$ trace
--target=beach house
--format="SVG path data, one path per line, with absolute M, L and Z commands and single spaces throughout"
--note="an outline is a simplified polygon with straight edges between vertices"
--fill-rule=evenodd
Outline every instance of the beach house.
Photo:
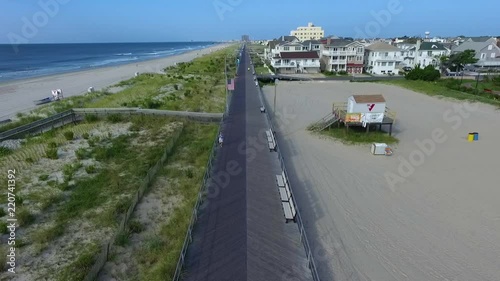
M 386 74 L 398 74 L 399 70 L 398 69 L 401 62 L 402 61 L 400 57 L 401 50 L 393 45 L 388 44 L 384 42 L 376 42 L 365 47 L 365 59 L 364 64 L 366 72 L 379 75 Z
M 477 42 L 470 39 L 466 41 L 452 50 L 452 53 L 459 53 L 469 49 L 475 51 L 475 58 L 479 60 L 474 64 L 475 67 L 484 68 L 500 69 L 500 49 L 497 45 L 497 41 L 496 38 L 490 38 L 483 42 Z
M 449 55 L 451 51 L 445 47 L 442 43 L 434 42 L 421 42 L 419 39 L 416 44 L 409 48 L 405 48 L 405 46 L 400 46 L 401 50 L 402 65 L 413 68 L 418 65 L 423 68 L 429 65 L 433 65 L 438 70 L 440 63 L 440 57 Z
M 365 48 L 361 42 L 343 39 L 334 39 L 328 38 L 326 42 L 323 46 L 323 50 L 321 52 L 321 69 L 325 71 L 331 71 L 336 72 L 343 71 L 354 74 L 363 72 L 363 67 Z

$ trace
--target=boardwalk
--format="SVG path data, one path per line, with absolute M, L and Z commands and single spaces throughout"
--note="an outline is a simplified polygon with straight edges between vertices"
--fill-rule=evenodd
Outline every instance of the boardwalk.
M 265 115 L 260 113 L 261 102 L 251 74 L 246 70 L 249 65 L 249 56 L 245 50 L 238 73 L 238 78 L 229 111 L 229 115 L 223 130 L 225 139 L 214 168 L 214 182 L 209 189 L 207 199 L 201 207 L 198 223 L 194 230 L 193 241 L 188 251 L 184 274 L 182 280 L 191 281 L 259 281 L 312 280 L 311 272 L 307 266 L 307 260 L 297 225 L 293 221 L 286 224 L 274 175 L 282 173 L 276 153 L 269 151 L 265 137 L 265 130 L 269 128 Z

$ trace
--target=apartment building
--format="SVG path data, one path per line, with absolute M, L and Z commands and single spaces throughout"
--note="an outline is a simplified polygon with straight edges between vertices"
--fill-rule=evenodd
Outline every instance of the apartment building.
M 292 30 L 290 33 L 291 36 L 293 36 L 297 37 L 300 41 L 311 40 L 317 40 L 324 37 L 325 32 L 324 31 L 321 27 L 316 26 L 309 22 L 307 27 L 299 27 L 295 30 Z

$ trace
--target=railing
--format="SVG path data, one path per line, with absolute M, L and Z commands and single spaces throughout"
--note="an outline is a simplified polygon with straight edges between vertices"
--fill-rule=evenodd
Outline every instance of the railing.
M 296 222 L 299 229 L 301 242 L 302 242 L 305 250 L 308 262 L 309 267 L 314 281 L 320 281 L 320 279 L 314 259 L 313 254 L 306 233 L 300 213 L 300 208 L 296 205 Z M 278 142 L 276 142 L 276 149 L 280 163 L 281 168 L 285 174 L 286 178 L 289 179 L 288 173 L 287 173 L 284 160 L 280 151 Z M 268 111 L 265 112 L 272 131 L 275 132 L 273 121 L 270 117 Z M 263 105 L 264 105 L 265 101 L 261 88 L 259 86 L 259 96 Z M 293 189 L 291 184 L 289 182 L 291 197 L 294 199 Z M 267 102 L 265 107 L 269 108 Z M 295 199 L 294 202 L 298 202 Z
M 0 141 L 16 137 L 20 137 L 37 132 L 42 131 L 48 128 L 53 128 L 67 124 L 76 121 L 73 110 L 69 110 L 51 116 L 40 120 L 35 121 L 25 125 L 20 126 L 4 132 L 0 133 Z
M 274 67 L 318 67 L 318 68 L 320 67 L 320 63 L 318 62 L 316 63 L 298 63 L 293 64 L 289 63 L 277 63 L 271 65 Z
M 363 55 L 363 53 L 358 53 L 355 51 L 338 51 L 328 50 L 324 50 L 323 53 L 323 55 L 332 56 L 338 56 L 342 55 L 346 56 L 349 55 L 349 56 L 356 55 Z
M 74 109 L 59 113 L 43 119 L 0 133 L 0 141 L 15 138 L 19 138 L 28 135 L 42 132 L 45 130 L 63 126 L 70 123 L 81 121 L 81 116 L 85 114 L 106 115 L 116 114 L 133 115 L 150 115 L 171 116 L 180 117 L 201 122 L 219 122 L 223 117 L 223 113 L 210 113 L 196 112 L 178 111 L 158 110 L 134 108 L 74 108 Z
M 330 59 L 329 62 L 329 64 L 347 64 L 347 59 L 341 60 L 336 60 Z

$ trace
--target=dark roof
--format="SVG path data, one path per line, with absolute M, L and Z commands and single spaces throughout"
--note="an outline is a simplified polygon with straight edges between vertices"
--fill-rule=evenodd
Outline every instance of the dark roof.
M 250 144 L 241 148 L 247 137 L 260 138 L 263 129 L 269 128 L 266 117 L 257 110 L 262 104 L 256 87 L 245 87 L 254 82 L 251 73 L 247 72 L 248 60 L 245 54 L 241 61 L 238 80 L 235 86 L 235 93 L 231 103 L 227 122 L 223 128 L 226 140 L 223 147 L 217 151 L 217 158 L 213 164 L 213 180 L 207 192 L 206 198 L 199 211 L 198 219 L 193 234 L 193 241 L 188 250 L 181 280 L 190 281 L 279 281 L 288 276 L 293 276 L 293 280 L 302 281 L 313 281 L 311 271 L 308 267 L 307 257 L 300 238 L 298 225 L 292 222 L 286 223 L 282 208 L 280 197 L 275 175 L 282 172 L 279 161 L 274 153 L 259 150 L 251 160 L 240 150 L 249 148 Z M 221 187 L 216 185 L 216 175 L 229 171 L 228 165 L 231 160 L 233 168 L 228 181 L 222 177 L 227 184 Z
M 320 41 L 316 40 L 306 40 L 302 42 L 303 45 L 316 44 L 320 44 Z
M 357 104 L 358 103 L 384 103 L 385 101 L 384 97 L 381 95 L 353 95 L 353 97 Z
M 276 45 L 278 45 L 280 42 L 276 40 L 271 40 L 273 41 L 268 42 L 268 47 L 269 45 L 270 49 L 274 49 Z
M 318 52 L 314 51 L 306 51 L 302 52 L 280 52 L 280 57 L 283 59 L 318 59 L 319 57 Z
M 325 45 L 328 47 L 328 46 L 333 47 L 342 47 L 354 42 L 353 40 L 339 39 L 332 39 L 330 43 L 330 44 Z
M 446 50 L 446 49 L 441 43 L 433 42 L 422 42 L 419 50 L 425 50 L 423 51 L 432 50 Z

